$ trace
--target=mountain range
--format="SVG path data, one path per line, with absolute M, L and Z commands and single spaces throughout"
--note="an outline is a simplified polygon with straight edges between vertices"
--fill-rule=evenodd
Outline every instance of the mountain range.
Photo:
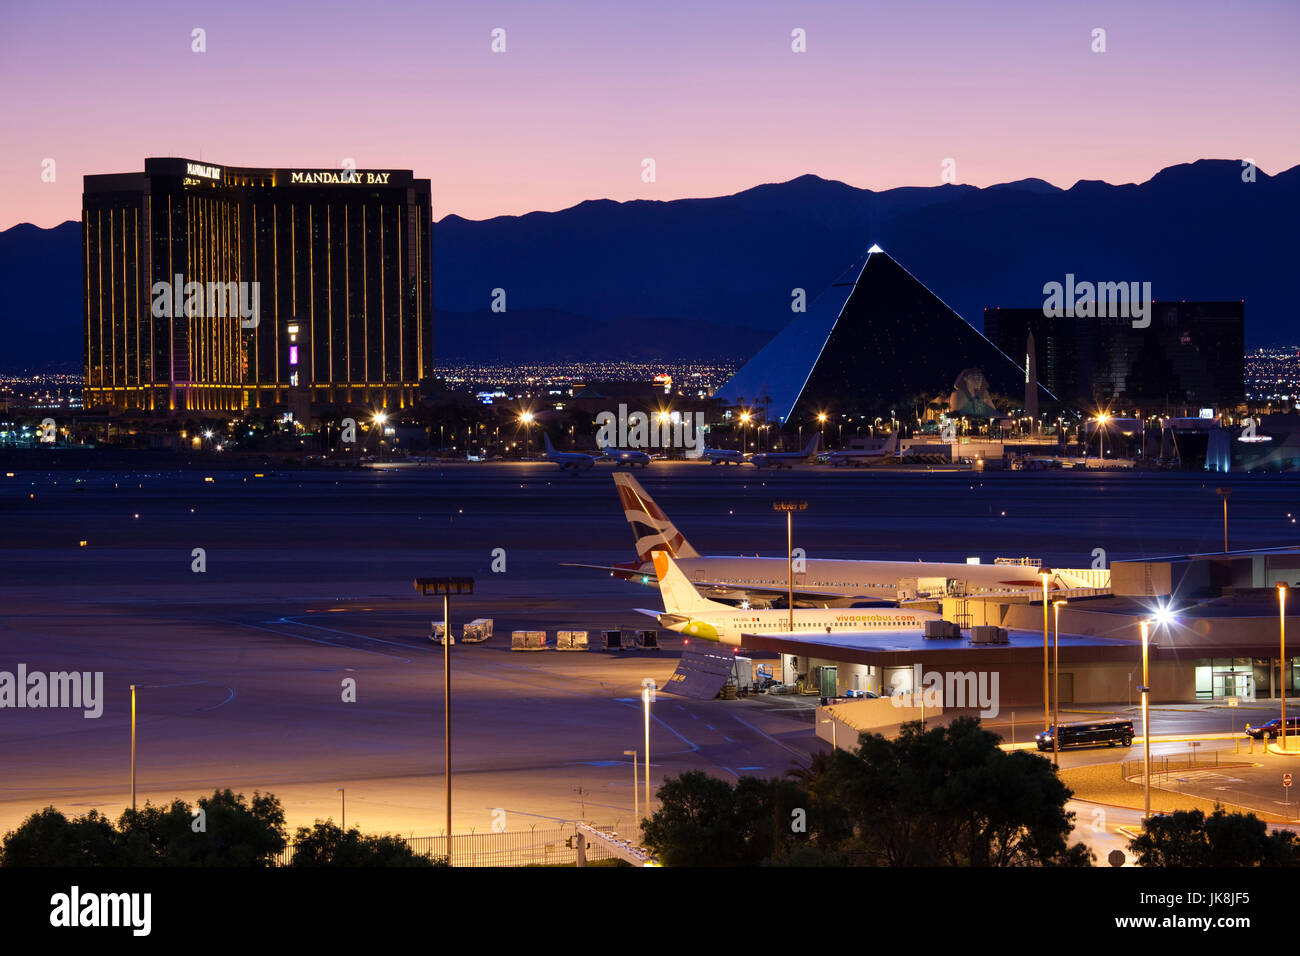
M 792 289 L 804 289 L 809 302 L 875 242 L 978 329 L 987 306 L 1032 307 L 1043 303 L 1043 285 L 1071 274 L 1088 281 L 1150 281 L 1155 299 L 1246 300 L 1246 345 L 1292 344 L 1300 339 L 1300 317 L 1289 278 L 1300 244 L 1287 223 L 1300 207 L 1300 167 L 1246 181 L 1239 160 L 1203 160 L 1166 168 L 1141 185 L 1081 181 L 1066 190 L 1034 178 L 981 188 L 952 184 L 873 191 L 810 175 L 721 197 L 667 201 L 588 201 L 564 210 L 471 221 L 451 214 L 435 222 L 432 241 L 437 360 L 490 362 L 747 358 L 791 319 Z M 0 279 L 9 293 L 0 312 L 0 370 L 81 369 L 80 222 L 68 221 L 49 230 L 22 223 L 0 233 Z M 490 311 L 495 289 L 505 289 L 506 312 Z

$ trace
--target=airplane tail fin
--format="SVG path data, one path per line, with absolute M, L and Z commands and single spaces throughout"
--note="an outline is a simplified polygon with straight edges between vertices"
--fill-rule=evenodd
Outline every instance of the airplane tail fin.
M 805 457 L 811 457 L 817 453 L 820 440 L 820 432 L 814 432 L 813 436 L 804 452 Z
M 547 432 L 543 431 L 544 444 L 546 453 L 550 454 L 554 454 L 556 451 Z
M 897 454 L 898 448 L 898 431 L 890 432 L 890 436 L 883 447 L 883 450 L 888 454 Z
M 634 533 L 637 556 L 643 562 L 651 560 L 651 552 L 657 548 L 665 549 L 672 557 L 693 558 L 700 556 L 631 474 L 616 472 L 613 476 L 626 518 Z
M 726 610 L 727 606 L 703 597 L 666 551 L 657 548 L 651 552 L 665 612 L 669 614 L 686 615 L 708 611 Z

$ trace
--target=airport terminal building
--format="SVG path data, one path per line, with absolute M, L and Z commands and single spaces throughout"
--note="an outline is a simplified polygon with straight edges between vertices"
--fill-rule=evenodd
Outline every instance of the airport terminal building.
M 420 383 L 433 369 L 430 183 L 406 170 L 239 168 L 177 158 L 150 158 L 141 172 L 85 176 L 83 202 L 83 255 L 85 302 L 85 407 L 122 414 L 239 413 L 254 409 L 342 407 L 405 408 L 418 401 Z

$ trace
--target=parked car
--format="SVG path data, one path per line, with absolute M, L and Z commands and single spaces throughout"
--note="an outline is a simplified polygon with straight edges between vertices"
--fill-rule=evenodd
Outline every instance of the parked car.
M 1281 717 L 1270 720 L 1258 725 L 1246 724 L 1246 734 L 1257 740 L 1267 739 L 1276 740 L 1281 734 Z M 1287 736 L 1300 736 L 1300 717 L 1287 717 Z
M 1084 722 L 1059 726 L 1059 737 L 1057 748 L 1062 749 L 1073 746 L 1096 746 L 1102 744 L 1113 746 L 1117 743 L 1125 747 L 1131 746 L 1134 735 L 1133 721 L 1125 719 L 1116 719 Z M 1051 751 L 1053 747 L 1053 737 L 1058 729 L 1055 725 L 1040 733 L 1036 737 L 1037 748 L 1041 751 Z

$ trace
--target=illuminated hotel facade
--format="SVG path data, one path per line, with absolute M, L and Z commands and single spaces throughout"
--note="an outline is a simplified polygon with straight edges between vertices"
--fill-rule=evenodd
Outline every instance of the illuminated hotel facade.
M 146 159 L 142 173 L 85 176 L 83 200 L 83 248 L 86 362 L 85 407 L 115 412 L 235 414 L 292 407 L 400 409 L 418 402 L 420 383 L 434 367 L 430 248 L 431 196 L 429 180 L 414 179 L 410 170 L 266 169 L 227 167 L 173 158 Z

